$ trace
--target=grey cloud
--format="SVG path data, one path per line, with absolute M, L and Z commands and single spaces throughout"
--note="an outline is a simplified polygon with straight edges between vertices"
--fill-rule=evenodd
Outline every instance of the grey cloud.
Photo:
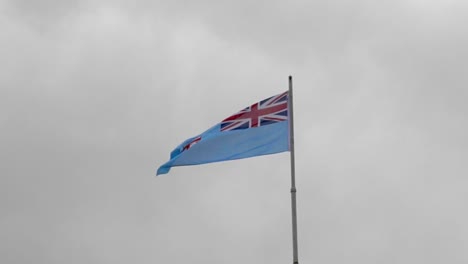
M 0 118 L 1 136 L 0 199 L 0 259 L 2 263 L 129 263 L 287 262 L 291 261 L 288 154 L 281 154 L 233 162 L 176 168 L 168 176 L 153 178 L 156 167 L 166 160 L 171 149 L 182 140 L 201 132 L 228 115 L 250 103 L 286 89 L 288 74 L 294 75 L 295 99 L 300 262 L 333 263 L 465 263 L 468 232 L 465 202 L 467 144 L 465 70 L 467 33 L 464 1 L 399 1 L 390 3 L 333 1 L 294 2 L 160 1 L 67 1 L 7 1 L 2 4 L 0 31 Z

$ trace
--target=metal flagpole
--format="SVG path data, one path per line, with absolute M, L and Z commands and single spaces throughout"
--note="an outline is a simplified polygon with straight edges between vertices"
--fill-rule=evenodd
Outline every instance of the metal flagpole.
M 294 133 L 293 110 L 293 93 L 292 80 L 292 76 L 289 76 L 289 85 L 288 104 L 289 126 L 289 143 L 290 151 L 291 173 L 291 194 L 292 216 L 292 227 L 293 249 L 293 264 L 298 264 L 298 253 L 297 232 L 297 221 L 296 202 L 296 198 L 295 175 L 295 163 L 294 140 Z

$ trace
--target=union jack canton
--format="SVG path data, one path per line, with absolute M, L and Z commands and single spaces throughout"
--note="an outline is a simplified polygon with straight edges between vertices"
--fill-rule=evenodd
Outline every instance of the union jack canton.
M 220 132 L 245 129 L 267 125 L 288 120 L 288 92 L 284 92 L 284 93 L 271 97 L 256 103 L 225 119 L 221 123 Z

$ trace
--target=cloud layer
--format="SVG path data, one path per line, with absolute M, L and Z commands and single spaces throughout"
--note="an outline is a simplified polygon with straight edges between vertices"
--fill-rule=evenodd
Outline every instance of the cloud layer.
M 0 168 L 0 262 L 5 263 L 259 263 L 281 263 L 292 261 L 288 153 L 239 161 L 173 169 L 168 176 L 154 178 L 155 169 L 167 159 L 170 151 L 183 140 L 203 131 L 227 116 L 251 103 L 287 89 L 287 75 L 294 76 L 300 262 L 323 263 L 467 263 L 468 215 L 465 210 L 468 143 L 466 72 L 468 35 L 465 1 L 394 1 L 388 4 L 369 1 L 256 1 L 131 1 L 15 1 L 0 2 L 0 140 L 2 164 Z

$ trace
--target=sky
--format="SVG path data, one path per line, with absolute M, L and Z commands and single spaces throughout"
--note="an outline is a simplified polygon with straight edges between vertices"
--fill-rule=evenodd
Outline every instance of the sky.
M 174 168 L 168 175 L 155 177 L 156 168 L 167 161 L 171 150 L 184 140 L 202 132 L 226 117 L 255 102 L 288 89 L 288 75 L 293 75 L 294 89 L 299 262 L 323 264 L 468 263 L 468 165 L 468 91 L 466 87 L 468 82 L 468 3 L 462 0 L 348 1 L 343 0 L 289 1 L 172 1 L 0 0 L 0 262 L 5 264 L 104 263 L 292 263 L 289 153 L 205 165 Z

